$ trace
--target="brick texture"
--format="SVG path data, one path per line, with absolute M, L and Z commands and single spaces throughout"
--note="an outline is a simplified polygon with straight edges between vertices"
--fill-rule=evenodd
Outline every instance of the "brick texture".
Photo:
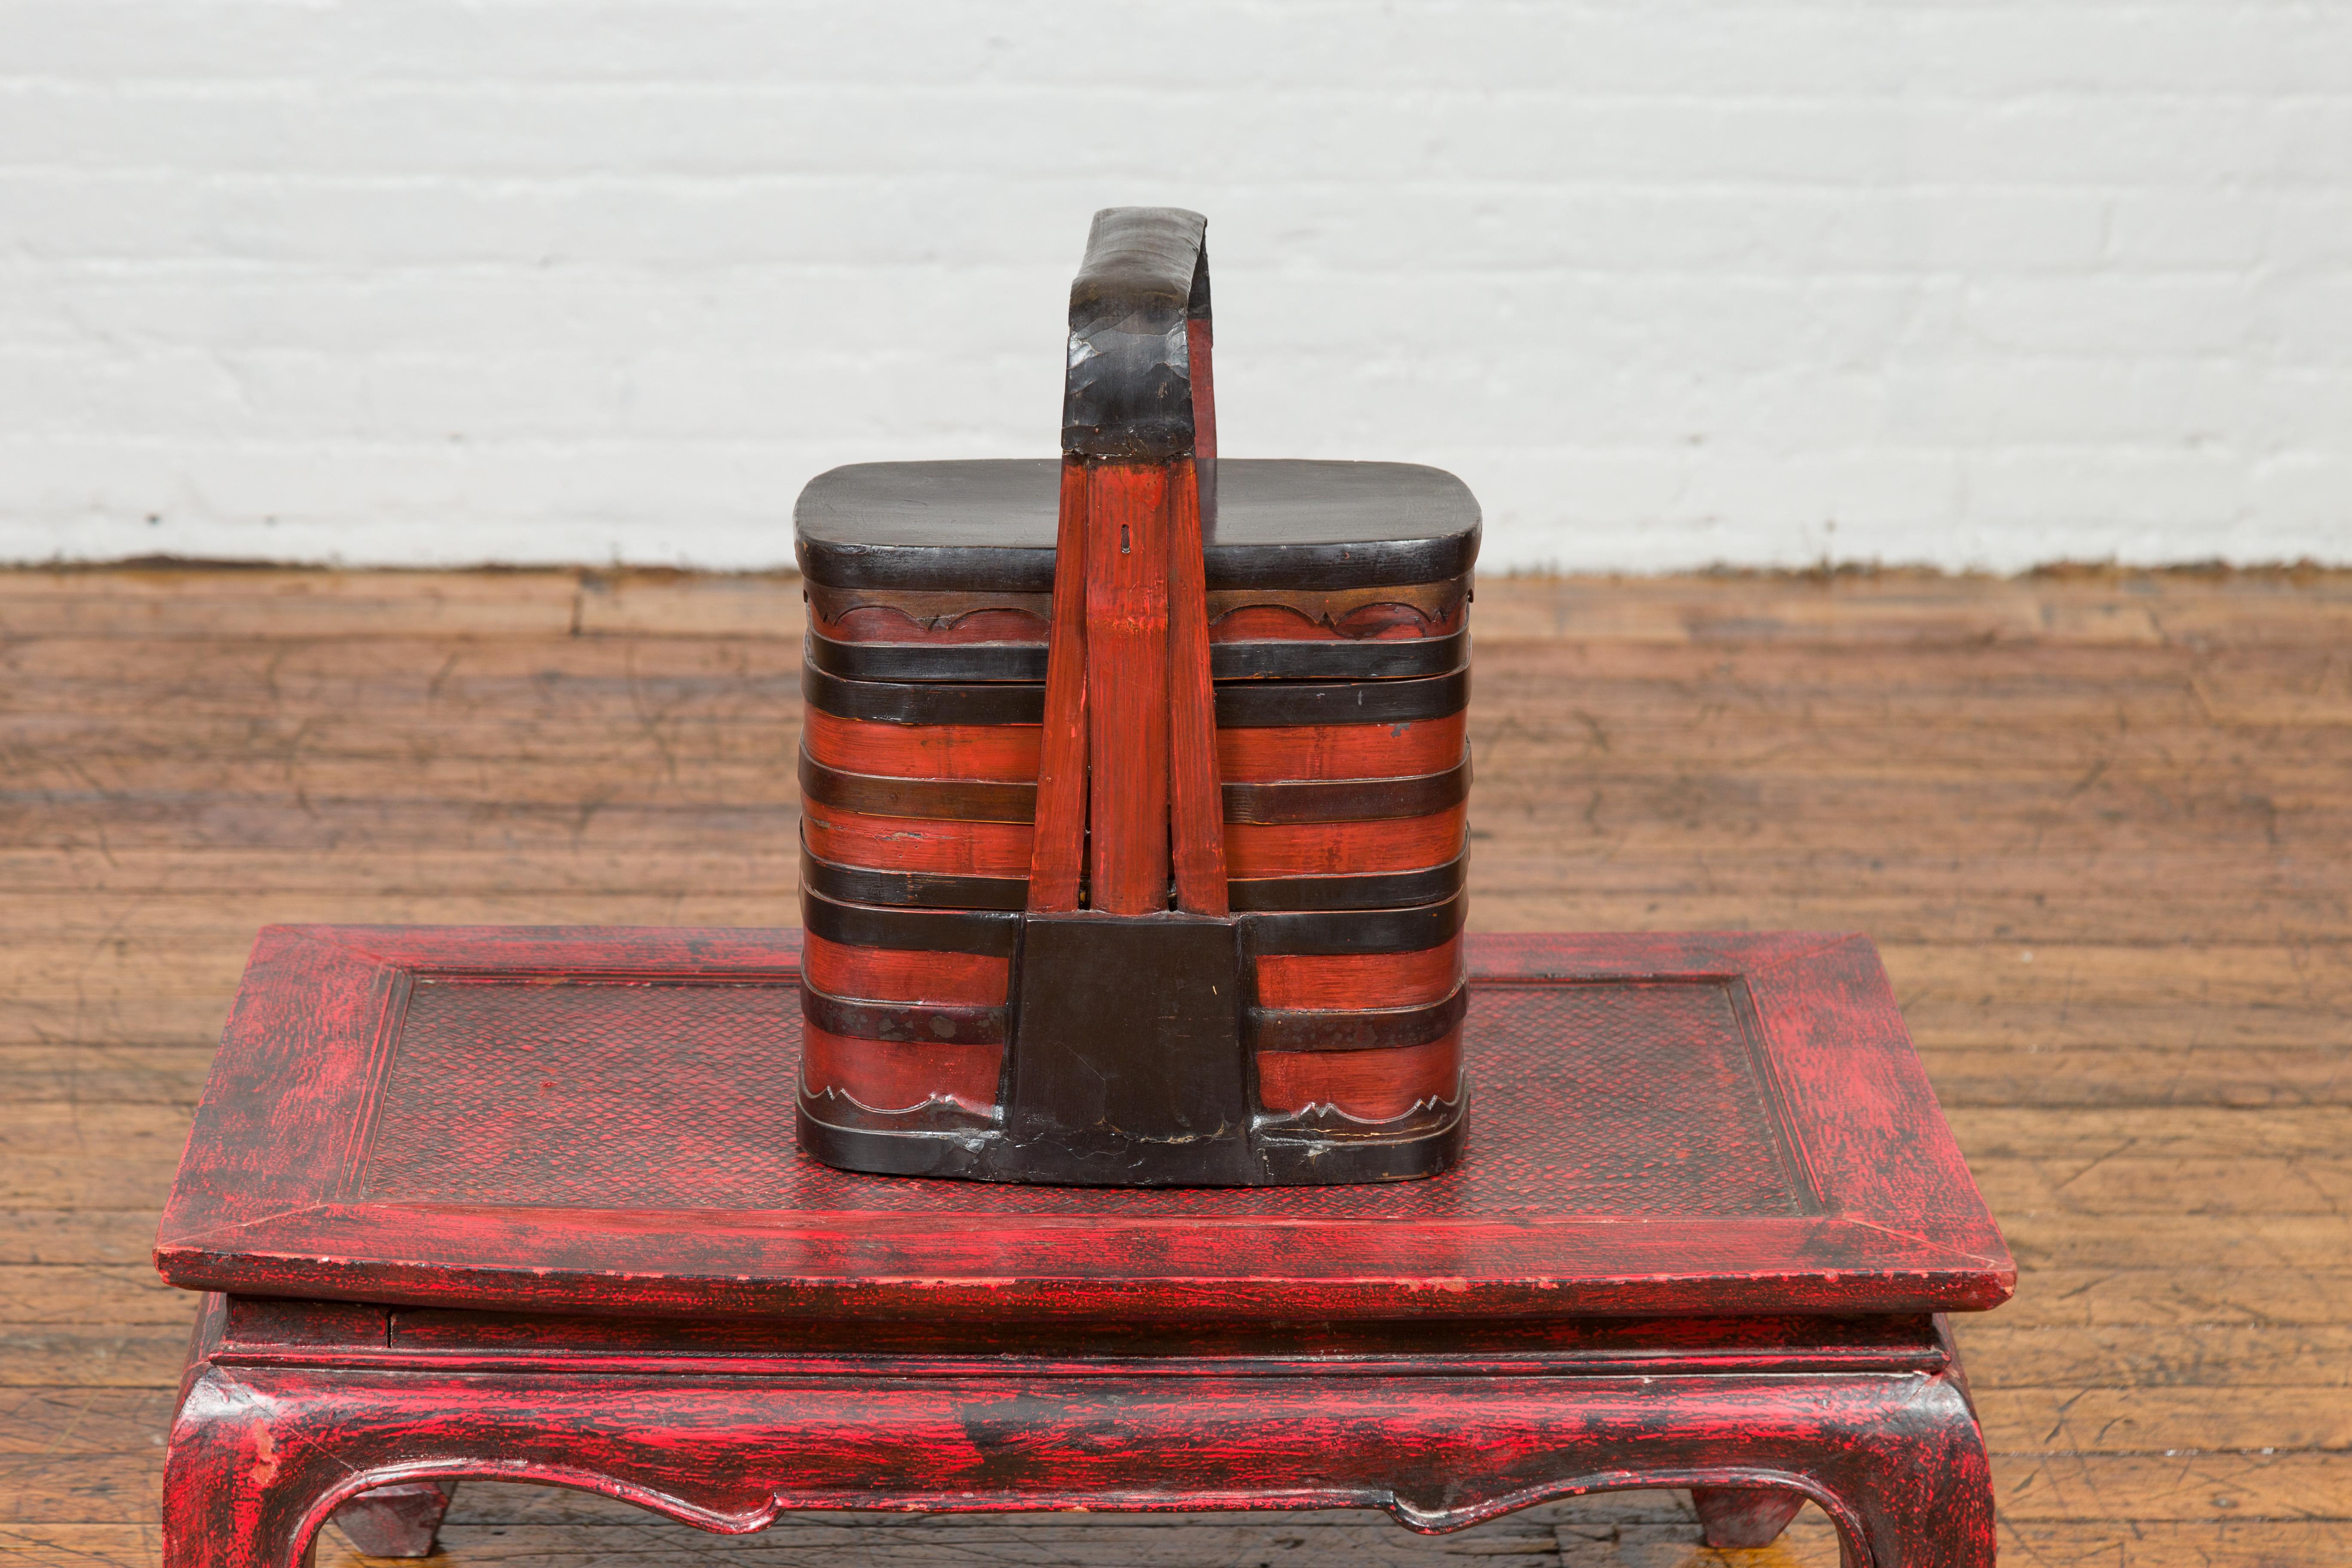
M 1221 430 L 1232 454 L 1421 458 L 1459 470 L 1488 505 L 1490 564 L 1613 569 L 1880 560 L 2011 569 L 2053 559 L 2352 561 L 2352 5 L 2207 0 L 2142 4 L 792 4 L 785 0 L 383 0 L 338 4 L 0 1 L 0 560 L 173 554 L 382 563 L 615 561 L 758 568 L 788 560 L 791 496 L 821 468 L 864 458 L 1041 454 L 1055 439 L 1062 292 L 1097 205 L 1176 201 L 1207 212 L 1219 270 Z

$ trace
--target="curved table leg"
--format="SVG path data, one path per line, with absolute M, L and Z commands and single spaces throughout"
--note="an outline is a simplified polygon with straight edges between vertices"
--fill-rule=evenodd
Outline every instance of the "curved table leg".
M 167 1449 L 163 1484 L 163 1556 L 165 1568 L 302 1568 L 310 1560 L 316 1523 L 302 1518 L 306 1495 L 333 1483 L 302 1448 L 287 1449 L 299 1438 L 279 1427 L 272 1402 L 252 1397 L 233 1384 L 224 1387 L 217 1369 L 207 1367 L 184 1384 Z
M 722 1417 L 737 1412 L 705 1385 L 690 1389 L 684 1403 L 659 1400 L 658 1390 L 622 1380 L 574 1377 L 422 1377 L 198 1363 L 184 1382 L 167 1449 L 163 1480 L 163 1568 L 309 1568 L 319 1531 L 330 1517 L 367 1494 L 425 1485 L 446 1499 L 459 1477 L 572 1486 L 633 1501 L 702 1529 L 736 1534 L 765 1527 L 778 1511 L 770 1484 L 742 1479 L 741 1467 L 690 1443 L 681 1464 L 667 1467 L 648 1455 L 695 1425 L 702 1405 Z M 640 1422 L 618 1415 L 641 1394 L 657 1407 Z M 505 1419 L 472 1420 L 488 1409 Z M 761 1404 L 774 1394 L 754 1384 Z
M 1947 1359 L 1941 1371 L 1918 1384 L 1919 1397 L 1887 1404 L 1866 1394 L 1870 1379 L 1842 1385 L 1834 1379 L 1816 1384 L 1829 1395 L 1813 1431 L 1811 1462 L 1792 1454 L 1791 1472 L 1811 1474 L 1817 1487 L 1725 1484 L 1692 1486 L 1692 1496 L 1706 1545 L 1717 1549 L 1753 1549 L 1775 1541 L 1811 1494 L 1831 1513 L 1839 1529 L 1845 1568 L 1909 1568 L 1913 1564 L 1953 1564 L 1959 1568 L 1992 1568 L 1996 1546 L 1990 1471 L 1968 1383 L 1947 1320 L 1938 1316 L 1934 1330 Z M 1738 1446 L 1752 1459 L 1763 1452 L 1744 1432 Z
M 1991 1568 L 1993 1539 L 1990 1473 L 1976 1420 L 1951 1376 L 1927 1373 L 1499 1376 L 974 1375 L 928 1377 L 400 1370 L 205 1363 L 192 1379 L 173 1434 L 165 1474 L 165 1568 L 294 1568 L 329 1514 L 358 1495 L 386 1485 L 468 1477 L 576 1486 L 635 1502 L 709 1531 L 761 1530 L 786 1509 L 889 1509 L 957 1511 L 1387 1508 L 1412 1529 L 1450 1531 L 1562 1495 L 1638 1488 L 1797 1492 L 1818 1500 L 1838 1525 L 1852 1568 Z

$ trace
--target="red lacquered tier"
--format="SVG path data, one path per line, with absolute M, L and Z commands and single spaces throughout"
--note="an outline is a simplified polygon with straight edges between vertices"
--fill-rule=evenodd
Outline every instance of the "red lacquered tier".
M 860 1176 L 824 1167 L 794 1147 L 800 933 L 788 930 L 269 927 L 257 941 L 163 1218 L 156 1261 L 172 1284 L 256 1295 L 431 1305 L 687 1315 L 1143 1321 L 1927 1311 L 1991 1308 L 2011 1293 L 2015 1269 L 1942 1120 L 1871 943 L 1840 934 L 1473 936 L 1465 1052 L 1480 1105 L 1462 1166 L 1431 1180 L 1381 1186 L 1151 1190 L 1070 1189 Z

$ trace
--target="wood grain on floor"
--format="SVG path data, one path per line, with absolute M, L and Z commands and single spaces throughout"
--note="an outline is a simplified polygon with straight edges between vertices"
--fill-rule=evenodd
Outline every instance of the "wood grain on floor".
M 2352 1553 L 2352 574 L 2083 574 L 2001 582 L 1906 575 L 1484 581 L 1478 589 L 1473 917 L 1479 929 L 1834 926 L 1876 937 L 1957 1132 L 2023 1268 L 2018 1300 L 1960 1329 L 1996 1458 L 2005 1562 L 2074 1565 L 2343 1564 Z M 793 579 L 562 573 L 366 574 L 165 569 L 0 573 L 0 1558 L 39 1563 L 153 1563 L 161 1443 L 192 1305 L 146 1267 L 154 1218 L 253 929 L 272 920 L 782 923 L 793 920 L 800 592 Z M 1816 1510 L 1767 1552 L 1706 1554 L 1678 1494 L 1640 1493 L 1549 1506 L 1451 1538 L 1420 1539 L 1367 1513 L 1196 1518 L 811 1519 L 730 1541 L 574 1494 L 467 1485 L 443 1535 L 449 1564 L 806 1563 L 1243 1568 L 1289 1563 L 1830 1564 L 1836 1547 Z M 320 1563 L 357 1561 L 331 1536 Z

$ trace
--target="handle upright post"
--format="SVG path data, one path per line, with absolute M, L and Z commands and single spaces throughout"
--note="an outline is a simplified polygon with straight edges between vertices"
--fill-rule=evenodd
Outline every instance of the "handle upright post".
M 1085 261 L 1072 287 L 1063 428 L 1065 464 L 1029 906 L 1039 912 L 1088 907 L 1109 914 L 1143 915 L 1175 909 L 1222 917 L 1228 910 L 1206 612 L 1203 501 L 1213 496 L 1215 440 L 1205 219 L 1177 208 L 1109 208 L 1096 214 Z

